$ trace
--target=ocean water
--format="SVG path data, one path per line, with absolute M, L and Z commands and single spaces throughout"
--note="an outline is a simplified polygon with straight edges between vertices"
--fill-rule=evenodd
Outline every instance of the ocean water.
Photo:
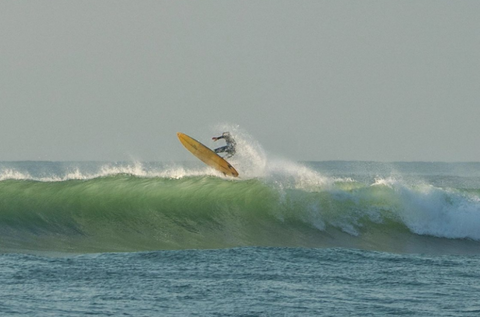
M 420 316 L 480 316 L 480 163 L 295 162 L 271 157 L 253 142 L 239 140 L 240 150 L 231 162 L 239 171 L 240 179 L 227 178 L 196 162 L 0 162 L 0 316 L 376 316 L 397 315 Z

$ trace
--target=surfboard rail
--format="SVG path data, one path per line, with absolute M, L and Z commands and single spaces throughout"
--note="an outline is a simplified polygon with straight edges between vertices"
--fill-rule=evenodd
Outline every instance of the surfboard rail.
M 238 173 L 234 167 L 223 158 L 216 153 L 212 150 L 193 138 L 181 132 L 177 132 L 177 136 L 184 147 L 195 156 L 203 162 L 209 166 L 221 172 L 225 175 L 233 177 L 238 177 Z

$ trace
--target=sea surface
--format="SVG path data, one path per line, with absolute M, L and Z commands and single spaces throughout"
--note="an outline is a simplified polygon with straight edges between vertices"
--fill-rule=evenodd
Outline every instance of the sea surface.
M 241 174 L 239 178 L 228 178 L 196 161 L 174 162 L 0 162 L 0 316 L 358 316 L 480 316 L 480 163 L 405 162 L 395 163 L 335 161 L 323 162 L 293 162 L 268 155 L 253 143 L 239 141 L 240 150 L 231 162 Z

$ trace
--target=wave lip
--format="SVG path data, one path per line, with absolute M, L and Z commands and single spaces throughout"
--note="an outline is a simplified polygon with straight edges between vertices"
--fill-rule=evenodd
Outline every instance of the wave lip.
M 469 239 L 480 241 L 480 206 L 480 196 L 454 189 L 444 189 L 436 188 L 430 185 L 424 185 L 414 190 L 402 184 L 394 184 L 394 190 L 401 199 L 403 206 L 400 216 L 402 220 L 413 233 L 453 239 Z

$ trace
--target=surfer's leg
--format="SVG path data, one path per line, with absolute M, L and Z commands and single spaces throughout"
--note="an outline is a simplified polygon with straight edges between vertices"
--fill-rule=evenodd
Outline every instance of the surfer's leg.
M 236 150 L 235 152 L 235 147 L 234 147 L 230 145 L 231 146 L 227 146 L 226 152 L 229 154 L 225 157 L 229 158 L 233 156 L 234 154 L 235 156 Z
M 234 156 L 235 152 L 236 151 L 231 152 L 233 151 L 226 151 L 227 155 L 224 156 L 224 158 L 230 158 Z
M 225 146 L 217 148 L 213 151 L 218 154 L 219 153 L 226 152 L 227 150 L 227 146 Z

